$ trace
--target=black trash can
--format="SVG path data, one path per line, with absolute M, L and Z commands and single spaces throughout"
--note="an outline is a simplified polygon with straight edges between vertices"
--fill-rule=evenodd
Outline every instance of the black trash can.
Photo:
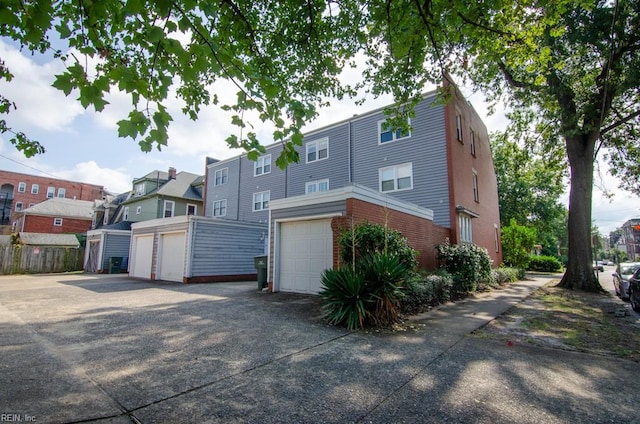
M 258 290 L 262 290 L 265 287 L 267 287 L 267 262 L 268 256 L 264 255 L 265 256 L 258 256 L 254 257 L 254 264 L 257 271 Z
M 110 257 L 109 260 L 109 274 L 118 274 L 121 272 L 121 268 L 123 259 L 122 257 Z

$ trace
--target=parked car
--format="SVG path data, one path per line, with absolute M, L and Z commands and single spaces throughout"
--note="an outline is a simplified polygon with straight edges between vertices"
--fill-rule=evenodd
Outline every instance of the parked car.
M 604 267 L 602 263 L 603 262 L 595 261 L 593 263 L 593 269 L 602 272 L 604 272 Z
M 636 270 L 640 269 L 640 262 L 624 262 L 617 265 L 616 270 L 613 274 L 613 284 L 617 295 L 624 299 L 629 298 L 629 280 Z
M 634 311 L 640 312 L 640 269 L 639 267 L 629 279 L 629 299 L 632 307 Z

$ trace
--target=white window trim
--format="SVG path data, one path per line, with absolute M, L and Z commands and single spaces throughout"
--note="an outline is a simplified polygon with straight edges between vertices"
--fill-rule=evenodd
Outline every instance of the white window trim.
M 62 226 L 63 224 L 63 218 L 54 218 L 53 225 L 56 226 Z
M 137 206 L 136 210 L 136 214 L 141 214 L 142 212 L 142 206 Z
M 499 241 L 499 234 L 498 225 L 496 224 L 494 224 L 494 233 L 495 241 L 494 239 L 495 245 L 495 252 L 498 253 L 499 251 L 500 244 Z
M 475 202 L 479 202 L 479 189 L 478 176 L 477 172 L 474 168 L 472 171 L 473 172 L 472 181 L 472 187 L 473 191 L 474 199 Z
M 167 218 L 166 217 L 167 207 L 169 205 L 171 205 L 170 211 L 171 209 L 171 215 L 168 217 L 174 217 L 175 215 L 175 202 L 170 200 L 164 200 L 163 205 L 163 217 Z
M 227 199 L 222 199 L 220 200 L 214 200 L 212 203 L 212 216 L 215 217 L 222 217 L 226 216 L 227 208 Z M 216 209 L 220 210 L 220 214 L 216 214 Z M 222 213 L 223 211 L 222 205 L 224 202 L 224 213 Z M 218 204 L 218 207 L 216 207 L 216 204 Z
M 462 113 L 456 107 L 455 125 L 456 123 L 456 139 L 463 144 L 464 144 L 463 135 L 463 124 Z
M 261 211 L 268 210 L 268 204 L 270 201 L 270 191 L 261 191 L 263 192 L 259 192 L 253 193 L 252 200 L 252 210 L 253 212 L 257 212 Z M 260 208 L 256 209 L 256 197 L 259 194 L 261 198 L 259 204 L 260 202 Z M 268 197 L 267 201 L 267 205 L 265 208 L 264 204 L 265 202 L 264 197 L 265 193 Z
M 189 202 L 186 206 L 186 211 L 187 215 L 191 215 L 189 213 L 189 208 L 192 207 L 194 212 L 192 215 L 195 216 L 197 215 L 197 205 L 195 204 L 189 204 Z
M 228 167 L 224 167 L 226 168 L 219 169 L 214 171 L 214 186 L 220 186 L 226 184 L 226 183 L 228 179 Z M 218 175 L 220 172 L 220 179 L 221 183 L 218 183 Z M 225 175 L 222 174 L 226 171 L 226 180 L 224 179 Z
M 379 191 L 383 193 L 388 193 L 400 191 L 405 191 L 413 189 L 413 173 L 412 162 L 401 164 L 382 168 L 379 169 Z M 411 177 L 410 182 L 411 182 L 410 187 L 406 188 L 398 189 L 397 186 L 398 177 L 397 173 L 398 169 L 407 166 L 409 167 Z M 389 190 L 383 191 L 383 181 L 382 177 L 384 171 L 391 170 L 391 168 L 394 172 L 394 190 Z
M 39 184 L 32 184 L 31 190 L 31 194 L 38 194 L 39 192 Z
M 306 145 L 306 156 L 305 154 L 306 163 L 312 163 L 328 159 L 329 157 L 329 141 L 328 136 L 320 139 L 309 142 Z M 312 160 L 309 160 L 309 148 L 315 145 L 316 151 L 316 159 Z M 322 158 L 319 158 L 320 147 L 322 144 L 326 144 L 326 156 Z
M 48 187 L 47 188 L 47 193 L 46 195 L 47 199 L 54 198 L 55 196 L 55 187 L 51 186 L 50 186 Z
M 21 193 L 25 193 L 26 191 L 27 184 L 24 182 L 19 182 L 18 187 L 18 192 Z
M 411 120 L 409 117 L 407 120 L 409 128 L 408 135 L 401 137 L 396 137 L 397 129 L 392 132 L 392 139 L 388 141 L 382 142 L 381 137 L 383 132 L 382 130 L 383 126 L 387 121 L 387 119 L 381 120 L 378 121 L 378 145 L 384 145 L 389 144 L 394 142 L 411 138 L 412 134 L 411 125 Z
M 16 202 L 15 207 L 16 212 L 20 212 L 22 211 L 24 206 L 23 203 L 24 202 Z
M 58 189 L 58 193 L 57 197 L 60 198 L 65 198 L 66 194 L 66 189 L 61 187 L 59 188 Z
M 472 217 L 469 215 L 464 213 L 460 213 L 458 219 L 459 223 L 460 235 L 460 241 L 464 243 L 473 243 L 473 232 Z
M 270 154 L 259 157 L 254 164 L 254 176 L 258 176 L 265 175 L 271 173 L 271 154 Z M 264 167 L 268 164 L 269 166 L 269 171 L 267 172 L 264 171 Z M 262 170 L 260 171 L 262 172 L 258 173 L 258 169 Z
M 314 194 L 324 192 L 329 190 L 329 179 L 323 179 L 321 180 L 311 181 L 306 183 L 305 186 L 305 194 Z M 325 190 L 319 190 L 322 183 L 326 183 L 327 189 Z M 316 186 L 316 190 L 312 192 L 310 192 L 308 188 L 312 186 Z
M 126 221 L 128 220 L 129 216 L 129 208 L 128 206 L 124 208 L 123 215 L 123 220 Z
M 476 157 L 476 141 L 475 132 L 472 128 L 470 131 L 470 151 L 472 155 L 472 156 Z
M 136 196 L 140 196 L 145 194 L 145 183 L 139 183 L 134 186 L 134 195 Z

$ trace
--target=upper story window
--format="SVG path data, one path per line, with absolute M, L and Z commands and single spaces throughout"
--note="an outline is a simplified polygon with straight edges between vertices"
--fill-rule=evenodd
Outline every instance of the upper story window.
M 378 137 L 379 144 L 383 144 L 389 142 L 411 137 L 411 130 L 404 130 L 400 128 L 393 129 L 388 125 L 386 120 L 378 121 L 378 127 L 379 139 Z M 410 120 L 407 121 L 408 125 L 410 126 Z
M 21 202 L 16 202 L 15 208 L 16 212 L 19 212 L 23 210 L 23 203 Z
M 253 194 L 253 211 L 267 210 L 269 205 L 270 195 L 270 191 L 266 191 Z
M 174 216 L 175 202 L 169 200 L 165 200 L 164 203 L 164 215 L 163 215 L 165 218 Z
M 257 159 L 254 165 L 254 176 L 257 176 L 270 173 L 271 167 L 271 156 L 270 154 L 261 157 Z
M 197 213 L 197 205 L 193 204 L 187 204 L 187 215 L 196 215 Z
M 471 153 L 475 158 L 476 154 L 475 135 L 475 133 L 472 129 L 470 132 L 470 151 Z
M 37 184 L 32 184 L 31 190 L 31 194 L 38 194 L 39 192 L 39 185 Z
M 26 192 L 26 183 L 24 182 L 19 182 L 18 187 L 18 191 L 19 193 L 23 193 Z
M 321 160 L 328 158 L 328 138 L 325 138 L 307 143 L 306 146 L 306 162 L 309 163 Z
M 136 210 L 136 214 L 141 214 L 142 212 L 142 206 L 137 206 Z
M 472 219 L 468 214 L 461 213 L 459 216 L 460 238 L 460 242 L 466 242 L 471 243 L 473 242 L 472 225 Z
M 62 226 L 63 222 L 63 219 L 61 218 L 54 218 L 54 222 L 53 225 L 56 226 Z
M 215 171 L 214 176 L 214 186 L 218 186 L 226 184 L 228 179 L 228 168 L 222 168 L 224 169 L 217 170 Z
M 408 163 L 389 167 L 379 169 L 380 191 L 387 192 L 413 189 L 412 188 L 412 163 Z
M 66 194 L 66 189 L 64 188 L 58 188 L 58 198 L 65 198 Z
M 221 217 L 226 216 L 227 206 L 227 201 L 228 200 L 225 199 L 221 200 L 213 201 L 212 205 L 213 209 L 212 216 L 217 217 Z
M 473 175 L 472 180 L 473 190 L 474 200 L 479 203 L 479 195 L 478 182 L 478 178 L 477 171 L 473 170 Z
M 134 192 L 136 196 L 143 195 L 145 194 L 145 183 L 139 183 L 134 186 Z
M 498 252 L 499 252 L 500 243 L 499 242 L 499 234 L 498 225 L 496 224 L 494 224 L 494 243 L 495 251 Z
M 103 225 L 108 225 L 109 215 L 109 211 L 107 208 L 104 213 L 103 220 Z
M 456 128 L 457 140 L 461 142 L 463 142 L 463 128 L 462 115 L 460 111 L 456 110 Z
M 305 193 L 308 194 L 320 192 L 324 192 L 329 190 L 329 180 L 327 179 L 323 179 L 325 180 L 321 180 L 309 182 L 308 181 L 305 185 Z
M 47 189 L 47 193 L 46 197 L 49 199 L 54 197 L 55 195 L 55 187 L 53 187 L 49 186 Z
M 124 221 L 128 221 L 129 217 L 129 207 L 125 207 L 123 213 L 123 219 Z

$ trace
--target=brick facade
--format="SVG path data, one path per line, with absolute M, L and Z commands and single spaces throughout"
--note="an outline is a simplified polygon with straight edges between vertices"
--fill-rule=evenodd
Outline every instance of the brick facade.
M 27 232 L 60 234 L 77 233 L 84 233 L 92 228 L 92 220 L 73 218 L 62 218 L 62 226 L 54 226 L 54 217 L 50 216 L 26 215 L 24 222 L 24 227 L 16 230 Z

